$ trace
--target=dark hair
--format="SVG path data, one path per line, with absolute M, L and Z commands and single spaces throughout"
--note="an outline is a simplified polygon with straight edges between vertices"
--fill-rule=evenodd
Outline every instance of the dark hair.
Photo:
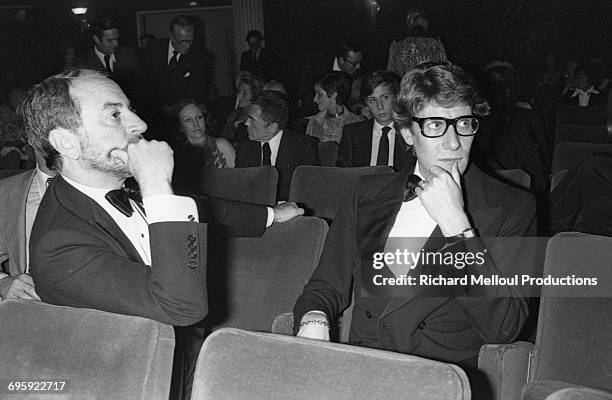
M 139 38 L 139 40 L 148 39 L 154 41 L 152 40 L 156 40 L 156 36 L 154 34 L 148 33 L 144 33 L 146 34 L 142 34 Z
M 204 117 L 204 121 L 206 125 L 207 132 L 206 134 L 210 136 L 210 132 L 208 132 L 208 119 L 209 115 L 208 110 L 208 106 L 204 102 L 196 100 L 195 98 L 183 98 L 174 103 L 171 108 L 172 117 L 177 127 L 177 132 L 175 136 L 175 141 L 179 142 L 185 140 L 185 136 L 180 130 L 180 113 L 184 107 L 192 104 L 196 106 L 201 110 Z
M 180 26 L 184 28 L 192 28 L 194 27 L 193 23 L 189 20 L 187 16 L 183 15 L 178 15 L 171 19 L 169 31 L 174 31 L 175 26 Z
M 96 36 L 100 40 L 102 40 L 105 31 L 113 29 L 118 29 L 116 22 L 111 18 L 106 16 L 102 16 L 94 20 L 90 28 L 92 35 Z
M 71 95 L 70 90 L 76 78 L 89 76 L 93 77 L 106 78 L 105 74 L 99 71 L 83 69 L 71 69 L 50 77 L 33 87 L 27 94 L 19 110 L 30 145 L 44 157 L 48 169 L 61 171 L 62 164 L 60 155 L 49 142 L 49 133 L 53 130 L 59 128 L 75 131 L 82 125 L 79 105 Z
M 349 51 L 352 51 L 356 53 L 359 52 L 363 53 L 365 51 L 364 50 L 363 46 L 359 43 L 352 41 L 342 42 L 337 48 L 336 51 L 336 57 L 346 59 L 348 56 Z
M 331 71 L 326 73 L 315 82 L 315 86 L 319 86 L 330 96 L 337 92 L 336 103 L 341 106 L 348 98 L 350 94 L 352 86 L 352 79 L 347 73 L 339 71 Z
M 257 30 L 251 30 L 247 33 L 245 41 L 246 40 L 247 41 L 251 38 L 255 38 L 259 40 L 263 40 L 263 36 L 261 32 Z
M 280 129 L 284 129 L 287 123 L 288 117 L 287 103 L 283 94 L 276 91 L 266 90 L 259 94 L 252 103 L 253 105 L 257 105 L 261 108 L 262 120 L 268 125 L 275 122 L 277 123 Z
M 484 79 L 482 81 L 483 85 L 483 93 L 495 111 L 497 111 L 513 109 L 517 101 L 524 99 L 525 95 L 521 79 L 517 71 L 509 66 L 503 65 L 496 65 L 487 69 Z
M 257 97 L 262 90 L 264 84 L 263 80 L 259 77 L 250 73 L 251 72 L 242 71 L 238 77 L 237 86 L 238 90 L 242 84 L 247 84 L 250 88 L 252 92 L 252 96 L 253 98 Z
M 481 96 L 474 80 L 465 70 L 458 66 L 449 63 L 435 62 L 425 62 L 408 71 L 402 79 L 394 113 L 394 121 L 402 128 L 408 128 L 412 123 L 412 117 L 416 116 L 424 107 L 434 102 L 443 107 L 451 107 L 459 105 L 467 105 L 472 107 L 472 112 L 478 116 L 486 116 L 489 112 L 489 105 Z
M 388 71 L 376 71 L 367 74 L 365 78 L 366 79 L 362 79 L 360 94 L 362 98 L 366 98 L 372 94 L 378 86 L 385 86 L 389 88 L 394 95 L 397 95 L 399 91 L 399 86 L 400 76 L 394 72 Z

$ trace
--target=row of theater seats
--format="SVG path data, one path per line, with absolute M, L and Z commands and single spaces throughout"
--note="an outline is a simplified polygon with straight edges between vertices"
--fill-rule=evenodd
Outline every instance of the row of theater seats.
M 323 222 L 312 234 L 301 230 L 317 218 L 304 217 L 283 233 L 300 230 L 302 237 L 314 235 L 303 247 L 311 247 L 312 263 L 299 272 L 294 264 L 300 256 L 288 252 L 268 269 L 265 262 L 244 260 L 227 271 L 228 285 L 247 279 L 238 291 L 230 289 L 228 318 L 213 327 L 215 331 L 207 338 L 199 357 L 192 399 L 366 399 L 381 398 L 529 400 L 542 399 L 612 399 L 612 345 L 608 337 L 612 329 L 612 302 L 610 298 L 612 279 L 609 261 L 612 257 L 612 238 L 576 233 L 562 233 L 549 240 L 543 276 L 598 277 L 598 285 L 589 287 L 547 286 L 542 289 L 536 344 L 524 342 L 500 345 L 488 344 L 481 349 L 478 366 L 487 379 L 487 387 L 472 390 L 465 374 L 459 367 L 418 357 L 340 344 L 315 341 L 287 336 L 291 329 L 290 323 L 270 325 L 272 314 L 290 309 L 314 265 L 326 232 Z M 38 302 L 8 300 L 0 303 L 0 376 L 5 386 L 11 381 L 66 381 L 65 391 L 53 397 L 60 399 L 167 399 L 174 343 L 173 328 L 147 319 L 93 310 L 56 306 Z M 51 397 L 22 392 L 20 396 L 6 398 L 42 399 Z M 1 387 L 0 398 L 10 393 L 5 387 Z M 272 247 L 270 253 L 284 253 Z M 257 272 L 265 272 L 265 277 L 258 277 Z M 346 320 L 342 329 L 349 329 Z

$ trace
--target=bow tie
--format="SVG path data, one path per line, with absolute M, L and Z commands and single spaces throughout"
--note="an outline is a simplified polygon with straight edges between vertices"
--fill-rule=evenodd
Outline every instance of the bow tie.
M 414 174 L 411 174 L 408 179 L 408 180 L 406 184 L 406 189 L 404 189 L 404 200 L 402 201 L 406 202 L 410 201 L 416 198 L 417 194 L 416 195 L 415 190 L 418 186 L 419 188 L 419 183 L 421 182 L 421 178 Z
M 124 187 L 124 188 L 109 191 L 105 196 L 105 197 L 109 202 L 112 205 L 119 211 L 127 217 L 131 217 L 134 211 L 132 206 L 129 200 L 131 199 L 136 202 L 136 203 L 144 213 L 144 209 L 142 206 L 142 199 L 139 191 Z

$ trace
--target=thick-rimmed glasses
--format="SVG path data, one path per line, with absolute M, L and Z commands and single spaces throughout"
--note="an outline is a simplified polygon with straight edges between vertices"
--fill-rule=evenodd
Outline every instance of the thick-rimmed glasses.
M 411 119 L 419 124 L 423 136 L 431 138 L 441 137 L 445 134 L 449 126 L 453 126 L 457 135 L 462 136 L 473 136 L 478 129 L 479 125 L 478 117 L 471 115 L 465 115 L 453 119 L 449 119 L 442 117 L 432 117 L 422 118 L 414 117 Z

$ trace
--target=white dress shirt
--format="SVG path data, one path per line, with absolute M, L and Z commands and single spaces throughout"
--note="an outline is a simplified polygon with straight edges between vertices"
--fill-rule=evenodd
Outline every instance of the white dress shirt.
M 377 162 L 380 140 L 382 136 L 382 128 L 385 127 L 375 120 L 374 121 L 372 140 L 372 148 L 371 155 L 370 166 L 376 166 Z M 392 122 L 390 122 L 389 125 L 384 125 L 391 128 L 387 135 L 389 142 L 389 155 L 388 166 L 394 166 L 394 156 L 395 134 L 395 130 Z
M 275 167 L 279 148 L 283 133 L 283 130 L 281 130 L 272 138 L 268 141 L 270 147 L 271 153 L 270 160 L 271 158 L 271 165 Z M 260 142 L 262 147 L 264 142 Z M 262 152 L 262 158 L 263 156 L 263 150 Z
M 197 208 L 194 200 L 188 197 L 162 194 L 143 198 L 143 204 L 146 211 L 146 217 L 134 201 L 130 200 L 134 212 L 129 218 L 115 208 L 105 197 L 109 189 L 96 188 L 80 184 L 64 176 L 64 180 L 81 192 L 89 197 L 101 206 L 117 224 L 136 249 L 146 265 L 151 266 L 151 256 L 148 225 L 157 222 L 184 221 L 198 222 Z
M 105 55 L 105 54 L 101 52 L 94 45 L 94 51 L 97 57 L 99 58 L 101 63 L 104 68 L 106 68 L 106 64 L 104 59 Z M 115 54 L 114 53 L 110 55 L 110 58 L 109 63 L 111 68 L 111 72 L 114 72 L 114 67 L 116 60 Z
M 167 61 L 167 65 L 171 64 L 170 63 L 171 58 L 175 55 L 174 54 L 175 49 L 172 44 L 172 40 L 169 40 L 168 53 Z M 182 55 L 180 52 L 177 52 L 176 57 L 177 63 L 179 60 Z

